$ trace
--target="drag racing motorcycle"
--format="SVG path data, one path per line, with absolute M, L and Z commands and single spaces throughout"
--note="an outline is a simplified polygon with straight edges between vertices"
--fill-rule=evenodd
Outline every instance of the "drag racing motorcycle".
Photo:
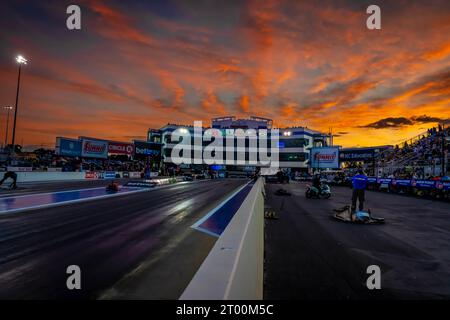
M 321 190 L 320 195 L 317 188 L 313 186 L 307 185 L 305 194 L 306 198 L 310 199 L 311 198 L 316 198 L 320 199 L 321 198 L 326 199 L 330 198 L 331 194 L 331 190 L 329 186 L 326 184 L 322 184 L 321 186 Z

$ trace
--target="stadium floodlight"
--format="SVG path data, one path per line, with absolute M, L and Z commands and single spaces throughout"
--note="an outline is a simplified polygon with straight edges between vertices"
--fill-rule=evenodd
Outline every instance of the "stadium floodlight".
M 180 133 L 184 134 L 188 133 L 188 130 L 185 128 L 180 128 Z
M 291 132 L 289 131 L 284 131 L 283 134 L 285 136 L 291 136 Z
M 25 64 L 26 65 L 28 61 L 21 55 L 18 55 L 16 58 L 17 63 L 21 64 Z
M 17 116 L 18 106 L 19 92 L 20 88 L 21 70 L 22 65 L 26 65 L 28 61 L 23 56 L 19 54 L 16 58 L 16 62 L 19 64 L 18 77 L 17 85 L 16 98 L 15 106 L 14 111 L 13 134 L 12 132 L 12 147 L 13 155 L 15 152 L 15 146 L 16 126 Z

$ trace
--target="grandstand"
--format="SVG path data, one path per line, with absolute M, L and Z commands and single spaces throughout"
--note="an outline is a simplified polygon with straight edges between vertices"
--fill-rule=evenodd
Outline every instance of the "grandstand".
M 392 176 L 398 178 L 420 178 L 424 179 L 436 176 L 444 176 L 449 170 L 449 161 L 450 145 L 449 141 L 450 135 L 450 127 L 445 128 L 444 126 L 440 126 L 429 129 L 425 132 L 410 139 L 403 141 L 392 149 L 387 149 L 380 153 L 377 159 L 378 175 L 384 177 Z

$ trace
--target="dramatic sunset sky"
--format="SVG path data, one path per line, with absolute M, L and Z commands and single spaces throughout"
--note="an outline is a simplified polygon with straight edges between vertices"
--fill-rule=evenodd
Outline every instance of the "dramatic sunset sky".
M 204 120 L 208 126 L 210 117 L 229 115 L 241 117 L 255 115 L 272 118 L 277 126 L 300 125 L 327 131 L 330 126 L 337 135 L 334 143 L 346 146 L 361 146 L 393 144 L 422 132 L 440 121 L 450 123 L 450 0 L 406 1 L 302 1 L 236 1 L 174 0 L 154 1 L 8 1 L 3 1 L 0 16 L 0 106 L 14 105 L 18 70 L 14 58 L 19 52 L 30 60 L 23 72 L 16 141 L 30 147 L 36 146 L 53 147 L 56 136 L 77 137 L 81 135 L 125 141 L 145 137 L 148 128 L 158 128 L 169 122 L 191 124 L 196 120 Z M 82 9 L 82 31 L 69 31 L 66 27 L 66 6 L 77 3 Z M 381 7 L 382 29 L 370 31 L 366 27 L 366 7 L 374 3 Z M 4 141 L 5 110 L 1 109 L 0 142 Z

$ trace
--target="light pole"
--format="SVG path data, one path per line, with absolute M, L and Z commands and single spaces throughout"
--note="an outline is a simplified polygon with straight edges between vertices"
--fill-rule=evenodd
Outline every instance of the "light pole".
M 13 153 L 15 153 L 15 138 L 16 126 L 18 107 L 18 99 L 19 97 L 20 85 L 21 69 L 22 65 L 26 65 L 27 63 L 27 59 L 20 55 L 16 56 L 16 61 L 19 65 L 18 80 L 17 84 L 16 99 L 14 114 L 13 132 L 12 135 L 12 145 Z
M 8 139 L 9 124 L 10 110 L 14 109 L 10 106 L 4 106 L 6 107 L 2 107 L 7 110 L 6 128 L 5 137 L 5 147 L 7 147 Z
M 445 153 L 445 144 L 446 140 L 445 133 L 445 125 L 443 122 L 442 126 L 441 139 L 441 176 L 443 176 L 446 174 Z

